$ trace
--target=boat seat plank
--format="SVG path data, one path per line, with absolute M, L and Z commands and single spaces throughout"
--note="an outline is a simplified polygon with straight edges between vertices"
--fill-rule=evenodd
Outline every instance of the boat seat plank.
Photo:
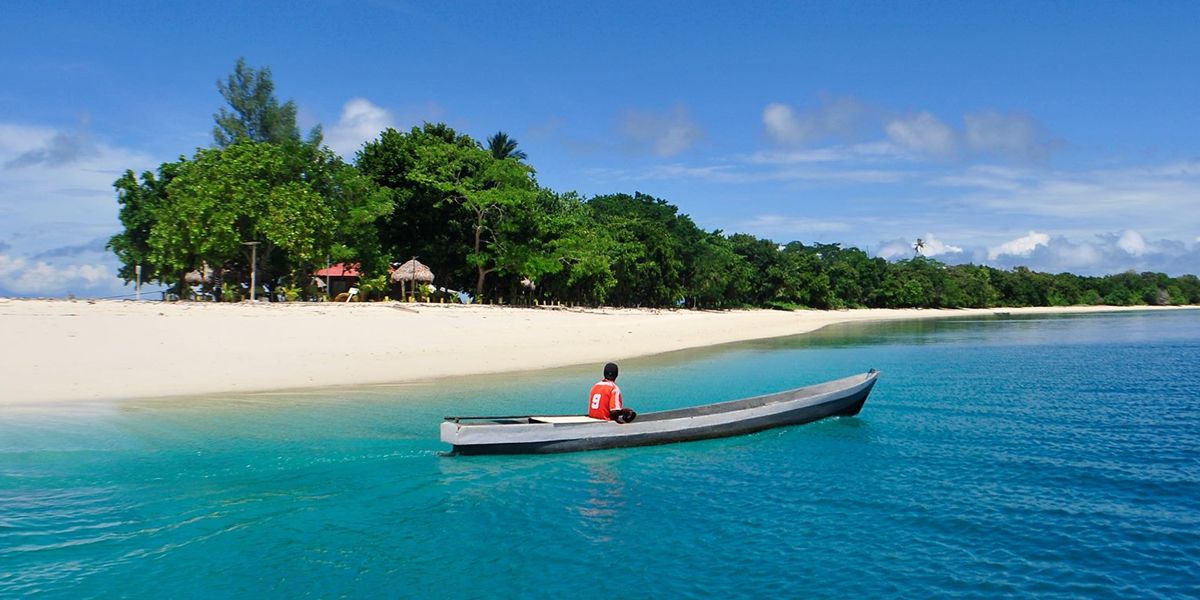
M 593 418 L 586 416 L 534 416 L 530 418 L 530 422 L 558 424 L 577 424 L 586 423 L 605 422 L 605 420 Z

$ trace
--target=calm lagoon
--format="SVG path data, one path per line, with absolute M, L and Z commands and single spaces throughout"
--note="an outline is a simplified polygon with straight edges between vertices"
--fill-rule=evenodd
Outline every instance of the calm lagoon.
M 330 596 L 444 597 L 973 597 L 1197 597 L 1200 588 L 1200 310 L 1159 313 L 937 320 L 833 327 L 814 334 L 622 361 L 620 382 L 630 406 L 647 411 L 732 399 L 795 387 L 876 368 L 884 373 L 861 414 L 742 437 L 647 448 L 545 456 L 448 457 L 436 434 L 442 415 L 580 412 L 602 365 L 394 386 L 72 405 L 0 407 L 0 596 L 129 597 Z

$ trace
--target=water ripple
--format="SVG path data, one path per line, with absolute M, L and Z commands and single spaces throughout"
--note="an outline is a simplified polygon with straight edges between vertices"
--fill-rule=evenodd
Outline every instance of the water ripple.
M 0 412 L 0 596 L 363 596 L 785 597 L 992 598 L 1200 597 L 1200 385 L 1200 329 L 1194 316 L 894 324 L 728 348 L 721 352 L 622 364 L 638 408 L 681 406 L 701 396 L 727 399 L 876 367 L 886 373 L 862 415 L 730 439 L 640 449 L 551 456 L 449 458 L 435 436 L 441 414 L 501 410 L 562 410 L 554 398 L 571 397 L 582 374 L 571 370 L 480 382 L 367 391 L 326 400 L 314 395 L 118 405 L 76 413 Z

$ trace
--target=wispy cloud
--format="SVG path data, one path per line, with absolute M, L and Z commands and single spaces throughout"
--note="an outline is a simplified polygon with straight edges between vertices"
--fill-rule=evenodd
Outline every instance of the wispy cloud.
M 677 105 L 665 113 L 631 109 L 620 114 L 618 118 L 618 130 L 626 142 L 626 146 L 636 152 L 648 152 L 660 157 L 671 157 L 686 151 L 702 139 L 704 135 L 702 128 L 696 123 L 685 105 Z
M 910 160 L 911 155 L 890 142 L 882 141 L 841 146 L 830 146 L 797 150 L 774 150 L 757 152 L 737 159 L 750 164 L 773 165 L 786 165 L 832 163 L 877 163 Z
M 826 220 L 787 216 L 774 214 L 757 215 L 753 218 L 737 223 L 732 230 L 739 232 L 753 232 L 757 235 L 778 238 L 787 241 L 799 239 L 810 240 L 832 233 L 848 232 L 853 226 L 848 220 Z
M 922 155 L 940 159 L 954 158 L 959 152 L 958 136 L 954 130 L 929 112 L 922 112 L 911 116 L 893 119 L 886 124 L 884 129 L 888 137 L 893 143 Z
M 964 116 L 966 145 L 973 152 L 980 155 L 998 157 L 1024 163 L 1044 163 L 1057 145 L 1036 121 L 1027 115 L 984 110 Z
M 997 160 L 1028 164 L 1044 163 L 1060 145 L 1031 115 L 987 109 L 961 114 L 961 125 L 956 125 L 958 118 L 948 119 L 925 109 L 907 113 L 870 106 L 854 98 L 842 97 L 833 99 L 825 98 L 815 107 L 801 110 L 782 102 L 770 102 L 763 109 L 761 119 L 766 137 L 780 146 L 801 147 L 825 146 L 844 147 L 875 138 L 874 144 L 887 143 L 914 158 L 932 159 L 937 161 L 958 160 Z
M 62 246 L 39 252 L 32 257 L 37 260 L 73 257 L 89 253 L 102 253 L 106 251 L 105 247 L 110 237 L 101 237 L 85 243 L 72 245 Z M 0 251 L 5 249 L 1 244 Z
M 960 173 L 930 178 L 929 184 L 963 189 L 954 202 L 994 214 L 1017 214 L 1077 221 L 1094 231 L 1122 229 L 1132 225 L 1164 235 L 1182 236 L 1181 226 L 1200 221 L 1200 163 L 1192 161 L 1141 168 L 1124 168 L 1070 172 L 1007 168 L 970 168 Z
M 115 275 L 115 258 L 103 250 L 104 241 L 120 229 L 116 198 L 112 184 L 127 168 L 139 172 L 153 168 L 157 162 L 145 153 L 113 145 L 88 133 L 85 125 L 74 131 L 16 123 L 0 123 L 0 235 L 5 242 L 0 248 L 0 293 L 58 295 L 70 292 L 106 293 L 121 286 Z
M 0 236 L 24 253 L 36 253 L 55 247 L 78 244 L 80 239 L 90 240 L 116 231 L 119 227 L 113 183 L 127 168 L 139 172 L 153 167 L 157 162 L 144 153 L 116 146 L 97 139 L 80 140 L 79 134 L 52 128 L 0 122 L 0 207 Z M 77 146 L 86 149 L 65 151 L 66 146 Z
M 96 154 L 98 150 L 89 138 L 85 127 L 81 127 L 77 132 L 56 132 L 49 138 L 36 147 L 24 151 L 14 158 L 7 161 L 4 166 L 9 169 L 18 169 L 41 165 L 53 167 L 69 165 Z
M 761 119 L 767 137 L 778 144 L 795 146 L 812 144 L 832 140 L 853 141 L 869 126 L 873 111 L 864 103 L 849 97 L 823 97 L 817 106 L 798 110 L 787 104 L 779 102 L 769 103 L 762 111 Z
M 584 170 L 585 174 L 596 180 L 616 183 L 632 181 L 656 181 L 689 180 L 742 185 L 772 182 L 814 182 L 842 184 L 881 184 L 894 183 L 909 177 L 908 173 L 899 170 L 877 169 L 853 169 L 800 165 L 763 168 L 747 168 L 747 164 L 725 164 L 696 166 L 681 164 L 653 165 L 642 169 L 596 168 Z

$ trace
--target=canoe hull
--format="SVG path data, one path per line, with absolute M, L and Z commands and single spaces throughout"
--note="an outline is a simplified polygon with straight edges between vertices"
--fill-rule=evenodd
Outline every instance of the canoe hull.
M 866 374 L 786 392 L 726 403 L 640 415 L 634 423 L 623 425 L 610 422 L 562 426 L 513 422 L 470 424 L 447 421 L 442 424 L 442 440 L 453 445 L 455 454 L 468 455 L 493 454 L 532 454 L 568 452 L 654 445 L 743 435 L 778 427 L 803 424 L 829 417 L 858 415 L 875 383 L 878 373 L 873 371 Z

